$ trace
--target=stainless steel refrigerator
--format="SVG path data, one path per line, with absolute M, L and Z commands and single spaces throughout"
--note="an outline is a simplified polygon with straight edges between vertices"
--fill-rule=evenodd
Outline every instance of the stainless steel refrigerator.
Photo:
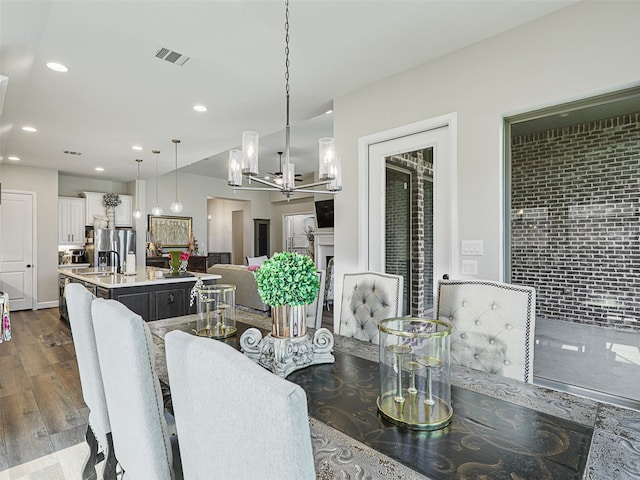
M 119 264 L 121 272 L 124 272 L 124 265 L 127 253 L 136 253 L 136 231 L 129 229 L 94 229 L 93 244 L 88 244 L 86 247 L 87 256 L 92 267 L 113 266 Z

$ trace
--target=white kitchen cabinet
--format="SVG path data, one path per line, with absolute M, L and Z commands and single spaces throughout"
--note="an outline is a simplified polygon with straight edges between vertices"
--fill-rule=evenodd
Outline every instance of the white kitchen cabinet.
M 106 216 L 106 210 L 102 203 L 104 193 L 94 192 L 82 192 L 86 200 L 86 225 L 93 225 L 94 221 L 94 216 Z M 115 227 L 132 227 L 132 213 L 133 197 L 129 195 L 118 194 L 122 203 L 115 208 Z
M 115 223 L 116 227 L 131 227 L 133 223 L 132 220 L 132 213 L 133 197 L 128 195 L 120 195 L 121 204 L 115 208 Z
M 85 225 L 93 225 L 94 221 L 94 216 L 106 216 L 106 212 L 102 204 L 103 193 L 87 192 L 82 192 L 85 197 L 86 205 L 86 210 Z
M 58 202 L 59 226 L 59 239 L 58 243 L 62 245 L 81 244 L 85 244 L 84 218 L 85 220 L 85 200 L 81 198 L 65 197 L 59 197 Z

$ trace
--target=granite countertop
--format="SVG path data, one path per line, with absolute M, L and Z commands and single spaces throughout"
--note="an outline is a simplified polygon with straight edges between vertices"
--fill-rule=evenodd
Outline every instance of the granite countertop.
M 170 275 L 169 270 L 154 267 L 136 266 L 136 271 L 135 275 L 118 274 L 114 273 L 112 267 L 86 268 L 59 268 L 58 273 L 89 283 L 108 289 L 115 288 L 149 285 L 156 285 L 165 283 L 188 282 L 193 282 L 199 278 L 204 281 L 221 279 L 220 275 L 204 273 L 194 273 L 188 272 L 184 275 L 176 276 Z

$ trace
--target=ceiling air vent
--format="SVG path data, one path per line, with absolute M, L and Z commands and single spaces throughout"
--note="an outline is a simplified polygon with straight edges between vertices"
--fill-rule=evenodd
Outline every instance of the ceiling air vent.
M 75 155 L 79 156 L 83 153 L 74 151 L 66 150 L 62 153 L 70 155 Z
M 189 57 L 163 47 L 156 52 L 155 56 L 158 58 L 180 66 L 183 66 L 189 59 Z

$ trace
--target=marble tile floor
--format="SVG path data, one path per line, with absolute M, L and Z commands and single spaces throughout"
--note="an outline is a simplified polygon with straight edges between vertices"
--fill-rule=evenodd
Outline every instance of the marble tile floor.
M 607 329 L 600 327 L 546 319 L 538 317 L 536 321 L 534 360 L 534 383 L 556 389 L 625 407 L 640 410 L 640 332 Z
M 84 443 L 75 445 L 0 472 L 0 480 L 81 480 L 81 473 L 84 462 L 88 452 L 88 446 Z M 103 461 L 96 466 L 97 478 L 102 478 Z M 117 475 L 118 480 L 122 478 L 122 472 L 118 468 Z
M 84 460 L 88 451 L 88 447 L 83 443 L 50 454 L 0 472 L 0 480 L 60 480 L 81 479 L 80 474 Z

